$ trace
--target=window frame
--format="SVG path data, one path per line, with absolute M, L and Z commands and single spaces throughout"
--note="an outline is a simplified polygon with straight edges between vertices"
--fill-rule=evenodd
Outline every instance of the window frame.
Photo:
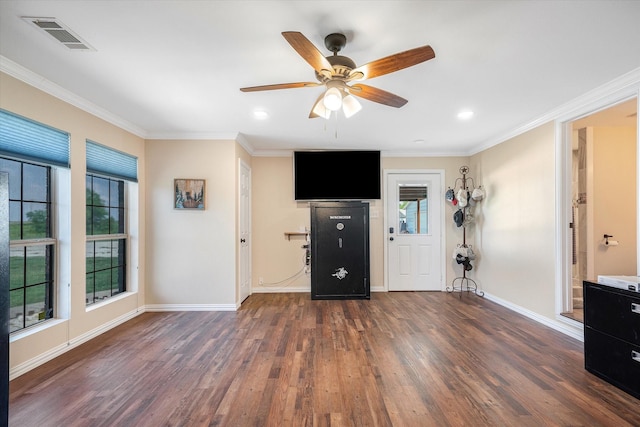
M 10 284 L 9 297 L 10 301 L 14 292 L 22 289 L 22 326 L 12 330 L 11 318 L 9 324 L 9 335 L 17 334 L 55 318 L 57 314 L 57 301 L 56 297 L 58 288 L 58 240 L 56 236 L 56 222 L 54 192 L 54 186 L 55 166 L 46 163 L 23 159 L 7 155 L 0 155 L 2 159 L 20 164 L 20 192 L 19 199 L 9 197 L 9 202 L 17 202 L 21 203 L 20 212 L 20 238 L 9 240 L 10 258 L 17 247 L 22 250 L 23 265 L 22 278 L 22 286 L 13 288 Z M 23 209 L 25 203 L 37 203 L 46 203 L 47 221 L 45 235 L 46 237 L 24 238 L 24 229 L 25 217 Z M 25 179 L 24 165 L 40 167 L 46 169 L 46 202 L 24 199 Z M 28 285 L 28 250 L 35 247 L 45 247 L 45 266 L 44 281 Z M 39 313 L 29 314 L 27 301 L 28 295 L 28 290 L 43 285 L 45 289 L 43 311 Z M 34 314 L 38 314 L 38 318 L 31 318 Z M 45 313 L 42 319 L 40 313 Z
M 88 171 L 85 175 L 85 189 L 88 189 L 87 184 L 87 178 L 91 176 L 92 182 L 92 187 L 91 191 L 93 191 L 93 178 L 105 180 L 109 181 L 109 201 L 106 206 L 100 205 L 86 204 L 86 208 L 96 206 L 111 209 L 111 183 L 115 182 L 122 185 L 122 193 L 120 197 L 122 205 L 115 208 L 124 210 L 120 220 L 124 222 L 122 229 L 125 232 L 121 232 L 106 234 L 89 234 L 86 224 L 89 219 L 85 218 L 85 230 L 86 234 L 85 251 L 85 307 L 88 309 L 100 303 L 129 292 L 130 283 L 130 277 L 129 269 L 131 260 L 129 246 L 130 242 L 128 208 L 128 182 L 120 178 L 100 174 Z M 115 242 L 124 242 L 117 250 L 125 252 L 120 256 L 124 263 L 107 268 L 96 269 L 95 242 Z M 110 295 L 96 298 L 96 289 L 95 272 L 111 271 L 111 280 Z M 122 286 L 117 288 L 114 294 L 113 279 L 113 274 L 114 270 L 120 270 L 122 273 Z M 88 268 L 89 260 L 87 246 L 90 243 L 94 244 L 93 257 L 93 270 Z M 88 289 L 90 275 L 94 275 L 91 293 L 92 297 L 90 301 Z

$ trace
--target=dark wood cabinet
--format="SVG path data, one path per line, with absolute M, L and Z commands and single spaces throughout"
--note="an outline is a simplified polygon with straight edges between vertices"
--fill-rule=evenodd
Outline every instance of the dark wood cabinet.
M 310 204 L 311 219 L 311 299 L 370 299 L 369 266 L 369 204 L 365 202 L 315 202 Z
M 625 391 L 640 400 L 640 297 L 639 293 L 616 288 L 584 280 L 584 346 L 585 368 L 590 372 Z

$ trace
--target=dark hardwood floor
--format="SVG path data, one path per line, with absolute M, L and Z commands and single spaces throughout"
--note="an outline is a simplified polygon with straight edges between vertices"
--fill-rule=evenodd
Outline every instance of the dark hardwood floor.
M 640 401 L 584 371 L 582 343 L 472 294 L 459 295 L 436 292 L 412 293 L 373 293 L 371 300 L 311 301 L 308 294 L 253 294 L 238 312 L 182 312 L 146 313 L 61 356 L 13 380 L 10 385 L 10 426 L 21 426 L 445 426 L 640 426 Z

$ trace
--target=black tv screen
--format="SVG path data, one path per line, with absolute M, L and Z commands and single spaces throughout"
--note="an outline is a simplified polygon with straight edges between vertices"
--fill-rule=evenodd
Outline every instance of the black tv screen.
M 299 201 L 320 200 L 372 200 L 381 198 L 380 159 L 380 151 L 294 151 L 294 198 Z

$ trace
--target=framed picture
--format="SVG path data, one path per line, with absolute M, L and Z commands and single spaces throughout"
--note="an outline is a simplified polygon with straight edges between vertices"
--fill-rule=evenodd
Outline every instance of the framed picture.
M 174 179 L 174 208 L 182 210 L 205 210 L 205 179 Z

